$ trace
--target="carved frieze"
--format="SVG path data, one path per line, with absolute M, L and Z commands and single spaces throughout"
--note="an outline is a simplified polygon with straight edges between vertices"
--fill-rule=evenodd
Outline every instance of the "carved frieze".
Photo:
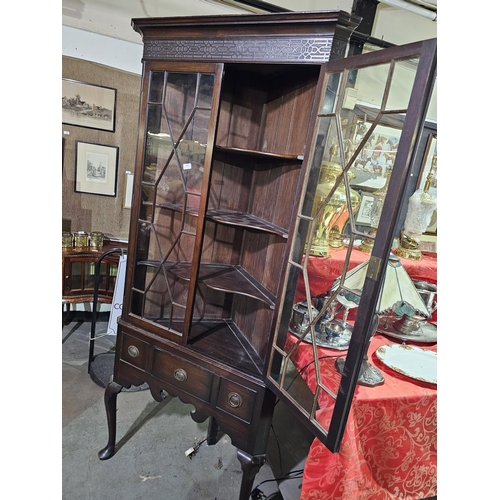
M 148 60 L 163 59 L 180 59 L 184 60 L 197 59 L 208 60 L 253 61 L 257 60 L 278 62 L 309 61 L 313 63 L 320 63 L 328 61 L 331 57 L 332 37 L 314 38 L 307 38 L 289 37 L 277 38 L 273 37 L 269 39 L 265 38 L 253 39 L 243 38 L 239 39 L 183 40 L 144 40 L 144 59 Z

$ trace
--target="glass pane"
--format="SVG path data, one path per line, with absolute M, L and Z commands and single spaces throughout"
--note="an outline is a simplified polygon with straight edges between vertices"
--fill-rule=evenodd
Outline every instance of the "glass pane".
M 316 121 L 316 137 L 313 142 L 306 189 L 297 221 L 294 245 L 288 265 L 288 279 L 274 339 L 270 377 L 281 390 L 326 437 L 328 430 L 319 420 L 321 409 L 334 406 L 342 378 L 341 368 L 349 350 L 363 286 L 351 288 L 351 281 L 345 282 L 350 270 L 364 269 L 364 279 L 400 140 L 418 60 L 394 60 L 373 66 L 360 67 L 348 71 L 327 74 L 325 92 Z
M 354 109 L 357 103 L 376 110 L 381 110 L 383 101 L 386 97 L 385 93 L 388 82 L 388 78 L 391 67 L 390 63 L 378 65 L 349 71 L 347 79 L 349 83 L 344 100 L 345 109 L 350 110 Z
M 74 290 L 80 290 L 82 287 L 82 263 L 80 262 L 72 262 L 71 265 L 71 289 Z
M 112 291 L 114 290 L 117 278 L 117 274 L 118 266 L 117 264 L 109 264 L 109 290 Z
M 140 217 L 137 223 L 137 255 L 131 313 L 161 325 L 173 332 L 181 335 L 190 287 L 191 265 L 195 243 L 203 180 L 203 176 L 215 77 L 211 74 L 168 72 L 153 72 L 150 76 L 150 86 L 148 99 L 146 140 L 144 169 L 141 181 L 141 198 Z
M 151 75 L 149 94 L 149 101 L 152 102 L 161 103 L 162 101 L 163 90 L 165 78 L 165 73 L 160 71 L 161 72 L 152 72 Z
M 87 289 L 93 289 L 94 287 L 94 278 L 95 266 L 93 262 L 87 262 L 85 263 L 84 264 L 84 288 Z
M 418 65 L 418 60 L 412 59 L 413 60 L 408 60 L 396 62 L 394 66 L 394 73 L 393 77 L 397 82 L 397 86 L 392 85 L 390 89 L 386 107 L 389 110 L 407 109 L 413 85 L 413 81 L 417 65 Z

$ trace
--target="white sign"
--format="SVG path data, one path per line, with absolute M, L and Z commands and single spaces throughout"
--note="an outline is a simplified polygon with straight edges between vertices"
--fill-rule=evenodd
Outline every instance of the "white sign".
M 117 335 L 117 322 L 122 313 L 124 290 L 127 255 L 121 255 L 119 260 L 116 280 L 111 308 L 110 317 L 109 316 L 107 335 Z

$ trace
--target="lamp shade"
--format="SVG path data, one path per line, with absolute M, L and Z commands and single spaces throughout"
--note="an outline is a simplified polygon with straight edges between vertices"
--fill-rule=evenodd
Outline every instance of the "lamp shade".
M 420 315 L 426 318 L 430 316 L 426 305 L 418 292 L 411 279 L 398 257 L 391 253 L 388 263 L 386 273 L 379 298 L 377 302 L 376 314 L 384 314 L 392 311 L 399 316 L 408 315 L 406 316 Z M 368 267 L 369 259 L 368 259 L 346 273 L 346 277 L 343 286 L 337 297 L 339 302 L 349 307 L 353 307 L 359 303 L 359 297 L 363 288 Z M 337 278 L 331 287 L 331 292 L 335 292 L 340 287 L 340 278 Z M 353 304 L 348 306 L 345 302 Z

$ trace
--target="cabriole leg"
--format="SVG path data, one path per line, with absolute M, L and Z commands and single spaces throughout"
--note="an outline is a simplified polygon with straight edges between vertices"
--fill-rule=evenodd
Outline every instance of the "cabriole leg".
M 241 450 L 237 450 L 237 457 L 241 464 L 243 474 L 241 483 L 239 500 L 249 500 L 255 476 L 265 462 L 265 455 L 256 455 L 252 456 Z
M 108 385 L 105 391 L 104 397 L 108 426 L 108 442 L 105 448 L 102 449 L 98 454 L 100 460 L 105 460 L 110 458 L 114 455 L 116 440 L 116 421 L 117 399 L 117 394 L 122 391 L 122 386 L 112 381 Z

